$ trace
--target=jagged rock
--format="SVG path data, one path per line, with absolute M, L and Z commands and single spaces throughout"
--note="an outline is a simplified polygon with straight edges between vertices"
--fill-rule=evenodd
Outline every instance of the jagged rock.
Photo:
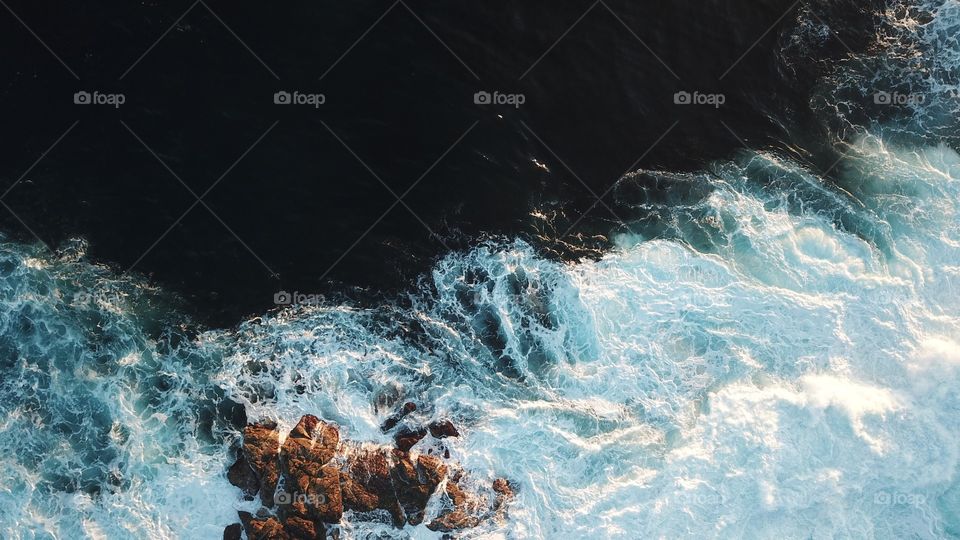
M 250 465 L 247 460 L 244 450 L 240 449 L 237 454 L 237 460 L 229 469 L 227 475 L 229 481 L 233 485 L 241 488 L 246 498 L 253 499 L 259 490 L 260 486 L 260 481 L 256 473 Z
M 285 531 L 289 534 L 291 538 L 308 540 L 309 539 L 319 539 L 325 537 L 325 527 L 322 522 L 313 521 L 299 517 L 291 517 L 284 518 L 283 524 Z
M 446 497 L 450 500 L 450 507 L 427 525 L 429 529 L 442 532 L 450 532 L 460 529 L 475 527 L 480 523 L 480 519 L 476 512 L 477 503 L 460 487 L 458 481 L 460 477 L 456 476 L 448 480 L 445 490 Z
M 479 525 L 480 521 L 479 517 L 472 515 L 463 509 L 457 508 L 450 512 L 443 514 L 430 522 L 427 527 L 432 530 L 442 532 L 452 532 L 457 530 L 475 527 Z
M 311 415 L 303 417 L 287 438 L 281 450 L 281 460 L 286 492 L 291 498 L 290 503 L 282 508 L 283 515 L 315 522 L 335 523 L 340 521 L 343 511 L 343 507 L 340 488 L 340 473 L 338 468 L 328 464 L 335 454 L 339 441 L 339 433 L 336 428 Z
M 398 449 L 405 452 L 409 451 L 414 445 L 425 437 L 427 433 L 427 430 L 421 428 L 417 429 L 407 428 L 403 428 L 395 435 L 395 442 Z
M 290 540 L 292 539 L 278 519 L 272 517 L 264 519 L 249 519 L 244 523 L 246 532 L 249 540 Z
M 339 441 L 339 432 L 336 427 L 326 423 L 312 415 L 305 415 L 289 434 L 283 445 L 282 454 L 288 462 L 299 462 L 299 466 L 317 469 L 330 461 L 336 452 Z M 304 472 L 309 473 L 306 469 Z
M 320 468 L 314 476 L 305 475 L 291 476 L 291 480 L 295 482 L 296 492 L 291 494 L 293 498 L 291 503 L 282 508 L 283 517 L 294 516 L 315 521 L 330 523 L 336 523 L 340 521 L 343 511 L 340 486 L 340 472 L 336 467 L 328 465 Z
M 264 505 L 255 517 L 245 512 L 240 512 L 242 526 L 250 540 L 292 540 L 324 538 L 327 525 L 339 523 L 345 510 L 376 515 L 375 511 L 387 511 L 397 527 L 422 524 L 429 500 L 446 480 L 444 511 L 427 526 L 432 529 L 447 532 L 475 526 L 488 517 L 496 515 L 513 492 L 507 480 L 497 479 L 486 496 L 479 496 L 462 488 L 460 470 L 448 478 L 450 467 L 440 457 L 432 455 L 411 455 L 409 449 L 426 436 L 428 429 L 406 427 L 396 435 L 397 448 L 362 446 L 352 443 L 341 443 L 338 429 L 314 416 L 306 414 L 290 432 L 282 445 L 275 424 L 250 425 L 244 431 L 244 444 L 228 474 L 229 480 L 251 498 L 258 493 Z M 445 421 L 431 424 L 429 430 L 437 438 L 458 435 L 452 423 Z M 240 528 L 235 525 L 224 529 L 224 538 L 236 539 Z M 489 501 L 495 498 L 497 503 L 491 509 Z
M 258 491 L 264 504 L 269 507 L 273 507 L 273 497 L 279 478 L 279 468 L 277 458 L 277 453 L 279 445 L 279 434 L 275 425 L 269 424 L 247 426 L 244 430 L 244 439 L 243 454 L 248 465 L 253 471 L 259 483 L 260 487 Z
M 355 511 L 366 512 L 378 509 L 390 510 L 397 504 L 393 489 L 390 476 L 391 463 L 389 453 L 383 449 L 358 451 L 349 457 L 341 476 L 341 489 L 344 507 Z
M 502 514 L 506 503 L 514 494 L 513 490 L 508 481 L 504 479 L 496 479 L 492 484 L 492 490 L 495 494 L 496 501 L 492 508 L 488 507 L 488 503 L 481 498 L 464 490 L 460 484 L 462 478 L 459 472 L 449 477 L 445 490 L 445 494 L 449 503 L 444 511 L 427 525 L 429 529 L 442 532 L 452 532 L 456 530 L 475 527 L 485 520 Z
M 493 481 L 492 488 L 497 494 L 497 499 L 496 506 L 499 507 L 508 499 L 513 497 L 514 493 L 513 488 L 507 480 L 502 478 L 498 478 Z
M 407 415 L 417 410 L 417 406 L 411 402 L 406 402 L 401 409 L 386 419 L 381 426 L 381 431 L 385 433 L 392 429 Z
M 417 467 L 421 484 L 428 487 L 424 491 L 428 493 L 427 498 L 434 492 L 439 485 L 447 476 L 448 468 L 440 458 L 426 455 L 420 455 L 417 459 Z
M 440 421 L 435 421 L 430 423 L 428 427 L 430 434 L 435 438 L 440 439 L 448 437 L 459 437 L 459 432 L 451 421 L 447 420 Z
M 456 507 L 461 507 L 468 503 L 468 494 L 460 487 L 459 483 L 460 477 L 455 475 L 447 485 L 445 490 L 452 503 Z
M 423 521 L 425 508 L 430 497 L 445 477 L 447 472 L 447 467 L 437 458 L 430 456 L 419 456 L 415 463 L 408 454 L 401 451 L 394 451 L 395 463 L 392 473 L 394 490 L 408 523 L 416 525 Z

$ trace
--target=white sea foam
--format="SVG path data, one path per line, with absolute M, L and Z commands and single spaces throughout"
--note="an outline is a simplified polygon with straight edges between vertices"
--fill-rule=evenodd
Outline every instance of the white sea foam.
M 715 216 L 716 241 L 701 252 L 678 240 L 628 241 L 598 261 L 567 265 L 541 259 L 523 242 L 487 245 L 443 259 L 412 300 L 371 310 L 328 305 L 282 312 L 170 348 L 145 336 L 143 306 L 151 304 L 140 283 L 118 281 L 86 263 L 50 259 L 17 245 L 4 248 L 4 370 L 0 505 L 5 537 L 211 537 L 232 521 L 244 503 L 224 478 L 233 433 L 201 427 L 222 395 L 242 403 L 252 419 L 273 418 L 289 425 L 306 412 L 337 422 L 350 439 L 387 442 L 377 427 L 386 411 L 375 404 L 410 399 L 421 403 L 420 419 L 446 414 L 456 419 L 465 437 L 451 443 L 452 455 L 481 480 L 506 475 L 520 486 L 505 523 L 489 523 L 471 535 L 514 538 L 643 537 L 944 537 L 957 534 L 960 379 L 960 325 L 956 295 L 960 250 L 956 212 L 960 158 L 945 146 L 905 152 L 866 138 L 844 170 L 864 213 L 877 230 L 843 231 L 836 222 L 852 210 L 839 203 L 799 211 L 777 191 L 756 186 L 753 176 L 776 177 L 792 189 L 816 189 L 815 178 L 797 165 L 763 154 L 747 154 L 700 177 L 714 186 L 702 210 Z M 78 283 L 109 291 L 78 305 L 72 295 Z M 357 522 L 345 529 L 357 537 L 380 527 Z M 399 533 L 435 537 L 422 527 Z M 864 237 L 882 238 L 882 249 Z

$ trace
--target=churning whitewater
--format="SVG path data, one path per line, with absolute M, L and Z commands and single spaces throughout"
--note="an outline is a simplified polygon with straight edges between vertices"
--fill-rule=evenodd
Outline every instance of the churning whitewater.
M 689 197 L 657 210 L 663 219 L 655 237 L 639 232 L 617 236 L 617 247 L 599 260 L 568 264 L 545 260 L 521 240 L 492 242 L 443 258 L 407 297 L 380 306 L 308 305 L 272 313 L 230 329 L 191 334 L 189 322 L 172 314 L 171 299 L 136 276 L 119 276 L 86 260 L 81 241 L 53 256 L 38 246 L 3 243 L 0 252 L 0 538 L 218 538 L 240 509 L 257 510 L 225 479 L 239 440 L 237 422 L 274 419 L 287 429 L 305 413 L 338 424 L 346 439 L 390 443 L 378 426 L 397 402 L 416 401 L 422 418 L 455 418 L 463 436 L 450 442 L 451 455 L 482 482 L 506 476 L 518 487 L 503 523 L 488 522 L 462 536 L 482 538 L 947 538 L 960 536 L 960 156 L 956 151 L 960 2 L 925 2 L 886 14 L 884 33 L 899 36 L 897 44 L 839 64 L 810 102 L 828 126 L 852 132 L 830 181 L 778 153 L 750 150 L 695 175 L 641 170 L 620 180 L 618 204 L 649 212 L 640 194 L 651 179 L 674 186 Z M 905 71 L 902 63 L 927 64 L 926 77 L 909 77 L 903 91 L 929 96 L 896 117 L 868 121 L 876 85 Z M 354 522 L 346 514 L 344 532 L 354 538 L 438 538 L 423 526 L 405 528 Z M 784 54 L 800 41 L 826 36 L 802 19 Z

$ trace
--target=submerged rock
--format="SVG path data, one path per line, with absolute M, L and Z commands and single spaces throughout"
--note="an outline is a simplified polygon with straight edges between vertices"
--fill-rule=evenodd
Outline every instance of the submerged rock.
M 458 473 L 448 479 L 445 490 L 444 508 L 435 519 L 427 525 L 429 529 L 442 532 L 451 532 L 457 530 L 475 527 L 485 520 L 490 519 L 501 519 L 505 509 L 505 504 L 513 495 L 513 490 L 506 479 L 495 479 L 491 488 L 495 495 L 495 501 L 492 505 L 488 502 L 490 498 L 482 494 L 468 491 L 461 486 L 462 474 Z
M 388 514 L 395 526 L 418 525 L 426 521 L 426 507 L 433 496 L 444 497 L 441 511 L 427 526 L 433 530 L 449 532 L 478 525 L 488 518 L 499 516 L 513 491 L 506 480 L 497 479 L 488 494 L 475 493 L 462 485 L 463 473 L 449 474 L 456 467 L 435 456 L 411 454 L 410 449 L 428 433 L 426 428 L 404 428 L 395 438 L 398 447 L 392 448 L 341 442 L 338 428 L 311 415 L 305 415 L 290 432 L 281 446 L 279 430 L 272 424 L 256 424 L 245 427 L 243 446 L 227 474 L 229 480 L 251 499 L 258 495 L 265 507 L 255 516 L 240 511 L 242 528 L 250 539 L 275 540 L 325 538 L 328 527 L 339 523 L 345 511 L 354 511 L 352 520 L 375 519 Z M 431 424 L 428 431 L 436 438 L 459 435 L 452 423 L 445 421 Z M 241 527 L 237 524 L 225 528 L 224 538 L 237 538 Z
M 395 442 L 398 449 L 405 452 L 410 450 L 414 445 L 425 437 L 427 433 L 427 430 L 420 428 L 415 429 L 411 428 L 403 428 L 395 435 Z
M 446 476 L 447 468 L 437 458 L 421 455 L 414 461 L 408 453 L 398 450 L 394 452 L 395 465 L 392 471 L 393 484 L 400 506 L 404 513 L 407 522 L 413 525 L 419 525 L 424 519 L 424 511 L 431 495 Z
M 448 437 L 459 437 L 459 432 L 451 421 L 447 420 L 440 421 L 435 421 L 430 423 L 428 427 L 430 434 L 435 438 L 440 439 Z
M 417 410 L 417 406 L 412 402 L 406 402 L 401 409 L 386 419 L 381 426 L 381 431 L 385 433 L 392 429 L 405 417 L 409 414 Z
M 239 523 L 235 523 L 226 527 L 223 534 L 223 540 L 241 540 L 242 537 L 243 525 Z
M 227 475 L 228 479 L 232 485 L 240 487 L 244 494 L 245 498 L 253 499 L 259 491 L 260 485 L 260 480 L 248 462 L 244 452 L 241 450 L 237 456 L 237 460 L 229 469 Z

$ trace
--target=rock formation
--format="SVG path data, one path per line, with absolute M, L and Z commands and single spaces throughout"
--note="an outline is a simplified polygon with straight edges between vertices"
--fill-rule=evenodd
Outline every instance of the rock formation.
M 454 464 L 447 462 L 450 453 L 445 450 L 444 457 L 411 452 L 412 447 L 429 434 L 435 439 L 460 436 L 450 420 L 432 422 L 427 428 L 403 426 L 394 434 L 395 448 L 341 441 L 338 429 L 314 416 L 306 414 L 280 445 L 280 433 L 275 424 L 266 423 L 247 426 L 243 433 L 243 445 L 228 473 L 228 479 L 250 500 L 259 499 L 263 506 L 255 515 L 240 511 L 240 524 L 230 525 L 224 532 L 224 538 L 239 538 L 242 529 L 250 540 L 326 539 L 326 529 L 337 526 L 345 512 L 351 512 L 352 521 L 388 521 L 397 527 L 422 524 L 426 519 L 426 509 L 431 497 L 439 497 L 439 513 L 425 525 L 430 529 L 449 533 L 479 525 L 483 520 L 501 516 L 513 490 L 505 479 L 496 479 L 490 487 L 467 487 L 466 474 Z M 409 403 L 383 425 L 384 432 L 395 427 L 415 406 Z

